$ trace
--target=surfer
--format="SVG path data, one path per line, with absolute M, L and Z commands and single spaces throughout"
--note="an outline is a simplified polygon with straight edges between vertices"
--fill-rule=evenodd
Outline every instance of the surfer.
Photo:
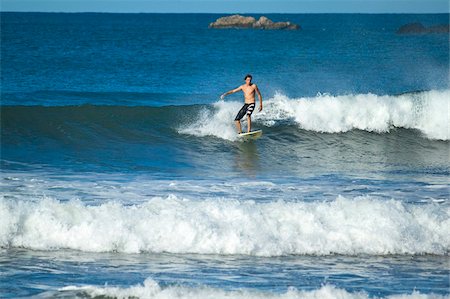
M 228 95 L 239 91 L 243 91 L 244 95 L 244 106 L 240 110 L 237 115 L 235 119 L 235 123 L 239 134 L 242 133 L 241 124 L 240 120 L 247 114 L 248 123 L 247 132 L 251 132 L 251 115 L 255 107 L 255 93 L 257 93 L 259 100 L 259 111 L 262 111 L 262 96 L 256 84 L 251 82 L 252 78 L 251 74 L 247 74 L 244 79 L 245 83 L 237 88 L 229 91 L 221 95 L 221 99 Z

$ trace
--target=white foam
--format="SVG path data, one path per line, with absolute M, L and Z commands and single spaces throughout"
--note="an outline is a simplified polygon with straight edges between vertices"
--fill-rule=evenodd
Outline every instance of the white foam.
M 252 116 L 256 126 L 261 123 L 267 126 L 274 126 L 280 121 L 292 121 L 302 129 L 320 132 L 333 133 L 345 132 L 356 129 L 379 133 L 387 133 L 394 127 L 420 130 L 429 139 L 450 140 L 450 90 L 438 91 L 432 91 L 406 94 L 398 96 L 381 96 L 373 94 L 364 94 L 337 96 L 319 94 L 315 97 L 309 98 L 290 98 L 279 93 L 273 97 L 264 101 L 264 108 L 261 113 L 255 112 Z M 182 133 L 203 136 L 211 135 L 225 139 L 235 140 L 236 136 L 233 122 L 234 114 L 238 111 L 240 104 L 236 102 L 218 102 L 213 105 L 213 111 L 205 110 L 199 118 L 192 124 L 178 131 Z
M 381 200 L 370 197 L 361 197 L 350 199 L 339 196 L 336 200 L 329 202 L 262 202 L 219 199 L 195 200 L 170 196 L 166 198 L 154 197 L 141 204 L 128 205 L 111 202 L 96 206 L 90 206 L 78 201 L 61 202 L 48 198 L 35 202 L 0 199 L 0 247 L 20 247 L 43 250 L 66 248 L 94 252 L 123 252 L 127 253 L 152 252 L 215 254 L 239 254 L 263 256 L 274 256 L 296 254 L 326 255 L 334 253 L 347 255 L 364 254 L 382 255 L 387 254 L 448 254 L 450 247 L 450 209 L 449 205 L 434 203 L 419 205 L 407 204 L 393 200 Z
M 359 299 L 378 298 L 401 299 L 444 299 L 444 296 L 432 294 L 422 294 L 415 291 L 410 294 L 395 295 L 384 297 L 373 297 L 364 292 L 349 292 L 344 289 L 340 289 L 330 285 L 323 286 L 319 289 L 307 291 L 298 290 L 295 288 L 289 288 L 285 293 L 279 293 L 265 292 L 247 289 L 233 290 L 224 290 L 212 288 L 204 286 L 196 287 L 174 286 L 162 287 L 155 281 L 148 277 L 142 285 L 137 285 L 125 288 L 106 286 L 102 287 L 90 286 L 79 287 L 75 286 L 64 287 L 58 291 L 62 293 L 81 292 L 91 297 L 104 297 L 102 296 L 117 298 L 155 298 L 162 299 L 166 298 L 175 299 L 179 298 L 212 299 L 230 298 L 243 299 L 298 299 Z
M 193 135 L 202 137 L 205 136 L 213 136 L 233 141 L 237 139 L 237 130 L 234 123 L 234 119 L 236 114 L 242 105 L 237 102 L 231 102 L 219 101 L 213 104 L 213 111 L 205 110 L 201 111 L 199 116 L 191 124 L 179 129 L 179 133 Z

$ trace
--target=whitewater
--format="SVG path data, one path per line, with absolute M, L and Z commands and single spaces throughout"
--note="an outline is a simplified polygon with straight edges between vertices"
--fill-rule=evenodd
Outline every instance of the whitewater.
M 260 113 L 255 113 L 252 119 L 258 124 L 269 127 L 290 124 L 295 124 L 300 129 L 324 133 L 341 133 L 353 130 L 361 130 L 377 133 L 387 133 L 394 128 L 414 129 L 420 131 L 425 138 L 437 140 L 450 140 L 450 90 L 433 90 L 399 95 L 388 95 L 362 94 L 335 96 L 327 94 L 319 94 L 315 97 L 295 98 L 290 98 L 279 92 L 272 97 L 264 101 L 264 110 Z M 200 136 L 214 136 L 230 140 L 237 140 L 233 124 L 229 121 L 240 108 L 240 103 L 233 101 L 227 102 L 219 101 L 213 104 L 213 109 L 206 109 L 200 113 L 197 120 L 185 128 L 180 128 L 178 132 Z
M 131 206 L 110 202 L 96 206 L 87 206 L 79 201 L 62 202 L 45 198 L 36 203 L 1 200 L 0 205 L 1 227 L 0 246 L 45 250 L 70 249 L 95 252 L 158 253 L 239 254 L 262 256 L 342 254 L 346 255 L 369 254 L 373 255 L 400 254 L 448 254 L 450 247 L 450 237 L 447 230 L 450 225 L 450 206 L 440 204 L 412 205 L 393 200 L 378 200 L 369 196 L 351 199 L 340 196 L 331 202 L 286 202 L 282 200 L 266 203 L 221 199 L 191 200 L 170 196 L 166 198 L 154 198 L 145 203 Z
M 164 287 L 160 286 L 157 282 L 149 278 L 140 284 L 126 288 L 107 286 L 102 287 L 88 286 L 79 287 L 75 286 L 71 286 L 65 287 L 59 290 L 62 294 L 70 295 L 75 293 L 79 293 L 83 294 L 89 298 L 95 298 L 98 296 L 102 296 L 114 298 L 128 298 L 130 297 L 159 299 L 170 298 L 179 298 L 218 299 L 225 298 L 248 299 L 254 299 L 258 298 L 267 299 L 331 299 L 339 298 L 346 299 L 367 299 L 372 298 L 379 299 L 383 298 L 388 299 L 443 299 L 449 297 L 433 294 L 423 294 L 415 291 L 410 294 L 400 295 L 394 295 L 382 297 L 370 297 L 367 293 L 363 292 L 352 293 L 336 287 L 332 285 L 326 285 L 317 290 L 309 291 L 302 291 L 292 287 L 287 290 L 287 292 L 279 294 L 273 293 L 268 293 L 246 290 L 229 291 L 221 290 L 203 286 L 196 288 L 191 288 L 178 286 Z

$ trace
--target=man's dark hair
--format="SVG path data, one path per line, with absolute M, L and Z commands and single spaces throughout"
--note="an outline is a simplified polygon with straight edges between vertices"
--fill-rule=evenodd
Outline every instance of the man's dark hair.
M 252 80 L 252 75 L 248 74 L 247 74 L 244 79 L 245 81 L 248 77 L 249 78 Z

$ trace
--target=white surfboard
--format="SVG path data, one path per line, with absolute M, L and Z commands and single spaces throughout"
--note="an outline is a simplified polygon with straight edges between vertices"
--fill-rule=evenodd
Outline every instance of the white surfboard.
M 239 137 L 244 140 L 253 140 L 257 139 L 262 136 L 262 130 L 256 130 L 246 133 L 242 133 L 238 134 Z

